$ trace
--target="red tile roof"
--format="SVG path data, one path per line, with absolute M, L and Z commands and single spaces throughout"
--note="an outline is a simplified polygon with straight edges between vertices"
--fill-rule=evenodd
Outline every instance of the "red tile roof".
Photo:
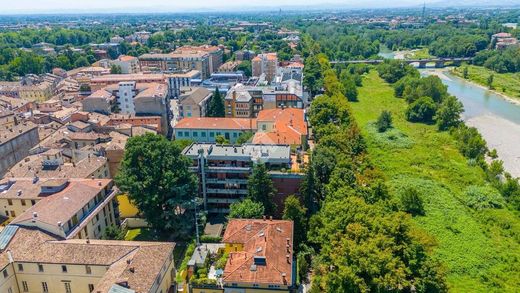
M 258 144 L 287 144 L 291 145 L 295 144 L 298 145 L 302 143 L 302 136 L 307 136 L 308 132 L 307 125 L 305 118 L 304 110 L 293 108 L 288 108 L 284 109 L 275 109 L 263 110 L 258 113 L 257 123 L 268 122 L 274 123 L 273 130 L 269 132 L 261 132 L 261 130 L 254 135 L 253 143 Z
M 177 129 L 214 129 L 237 130 L 252 130 L 256 129 L 256 120 L 247 118 L 212 118 L 208 117 L 198 118 L 193 117 L 189 118 L 185 118 L 178 122 L 174 128 Z
M 292 286 L 293 256 L 293 222 L 284 220 L 231 219 L 228 224 L 222 242 L 227 243 L 238 243 L 243 244 L 244 250 L 230 253 L 224 271 L 223 281 L 226 283 L 238 282 L 242 283 L 269 284 L 288 286 Z M 255 257 L 260 258 L 265 258 L 265 264 L 255 264 Z

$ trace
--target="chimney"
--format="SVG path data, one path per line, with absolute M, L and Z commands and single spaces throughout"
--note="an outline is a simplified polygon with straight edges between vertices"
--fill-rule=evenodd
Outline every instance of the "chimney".
M 32 217 L 32 222 L 35 222 L 38 216 L 38 213 L 37 212 L 33 212 Z
M 290 253 L 290 245 L 288 244 L 286 244 L 286 249 L 287 253 Z
M 132 267 L 128 270 L 132 273 L 135 273 L 135 269 L 136 268 Z
M 263 219 L 265 222 L 266 218 L 266 215 L 263 215 Z
M 288 253 L 286 256 L 287 263 L 290 264 L 291 263 L 290 259 L 290 255 Z
M 274 220 L 273 219 L 272 215 L 271 217 L 270 215 L 270 221 Z
M 13 263 L 14 261 L 12 254 L 13 253 L 9 250 L 7 250 L 7 254 L 9 262 L 9 263 Z
M 87 236 L 86 241 L 87 242 L 85 243 L 90 244 L 90 240 Z
M 290 245 L 290 238 L 286 238 L 287 245 Z

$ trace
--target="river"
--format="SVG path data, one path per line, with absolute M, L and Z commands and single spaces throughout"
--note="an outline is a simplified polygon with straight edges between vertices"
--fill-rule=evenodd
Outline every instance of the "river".
M 448 92 L 456 97 L 463 103 L 465 111 L 463 115 L 464 122 L 469 125 L 477 128 L 487 142 L 490 149 L 496 149 L 500 159 L 504 161 L 504 168 L 515 177 L 520 177 L 520 105 L 514 104 L 495 93 L 477 85 L 450 74 L 448 69 L 420 69 L 421 75 L 437 75 L 448 88 Z

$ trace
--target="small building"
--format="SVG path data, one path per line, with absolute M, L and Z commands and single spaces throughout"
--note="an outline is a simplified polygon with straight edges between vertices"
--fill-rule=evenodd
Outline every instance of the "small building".
M 205 142 L 212 143 L 216 142 L 216 139 L 219 135 L 223 137 L 231 143 L 235 143 L 238 138 L 244 133 L 249 132 L 254 132 L 256 129 L 256 122 L 254 119 L 242 118 L 213 118 L 209 117 L 199 118 L 191 117 L 193 118 L 185 118 L 181 120 L 174 126 L 173 131 L 174 137 L 177 139 L 187 139 L 198 142 Z
M 214 93 L 203 87 L 191 87 L 189 88 L 181 88 L 181 94 L 178 101 L 179 119 L 193 117 L 206 117 L 208 108 L 208 105 Z

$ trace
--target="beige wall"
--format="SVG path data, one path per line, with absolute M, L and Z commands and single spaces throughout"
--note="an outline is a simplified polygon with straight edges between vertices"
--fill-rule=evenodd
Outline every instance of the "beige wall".
M 14 271 L 12 264 L 9 264 L 1 270 L 0 271 L 0 292 L 4 293 L 10 293 L 9 290 L 10 288 L 12 291 L 12 293 L 19 293 L 16 281 L 16 279 Z M 5 270 L 7 272 L 7 276 L 6 278 L 4 274 Z
M 10 221 L 24 212 L 33 205 L 31 201 L 31 199 L 25 199 L 13 198 L 9 199 L 5 198 L 0 198 L 0 205 L 1 209 L 0 213 L 5 216 L 8 216 Z M 34 199 L 32 200 L 36 203 L 39 199 Z M 12 212 L 14 212 L 14 216 L 13 214 Z M 22 204 L 25 203 L 25 205 Z

